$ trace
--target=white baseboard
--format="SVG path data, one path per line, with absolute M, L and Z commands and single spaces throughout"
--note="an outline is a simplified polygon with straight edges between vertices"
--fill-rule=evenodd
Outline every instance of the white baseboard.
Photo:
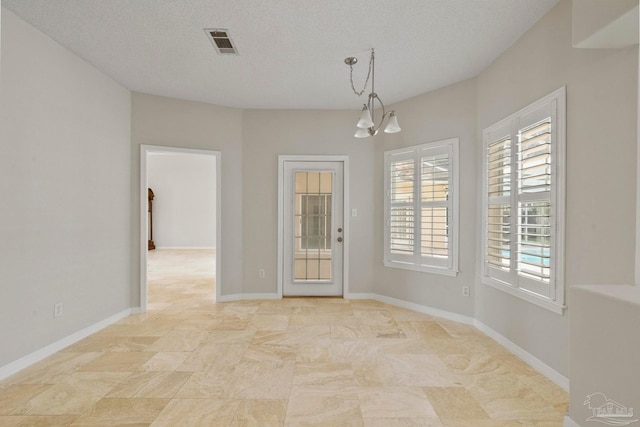
M 569 390 L 569 379 L 558 372 L 534 356 L 488 326 L 476 319 L 474 322 L 474 326 L 506 348 L 528 364 L 533 368 L 563 389 L 568 392 Z
M 102 329 L 130 315 L 136 309 L 126 309 L 92 325 L 61 339 L 0 368 L 0 380 L 4 379 L 53 354 Z
M 211 247 L 207 246 L 195 246 L 197 247 L 191 246 L 157 246 L 156 244 L 156 249 L 178 250 L 196 250 L 200 249 L 205 250 L 214 250 L 217 248 L 214 246 Z
M 565 416 L 563 424 L 563 427 L 580 427 L 580 425 L 573 420 L 567 415 L 568 416 Z
M 343 296 L 344 299 L 364 300 L 366 299 L 377 300 L 377 294 L 369 293 L 345 293 Z
M 474 325 L 474 318 L 451 312 L 426 306 L 419 304 L 381 295 L 374 294 L 374 298 L 375 300 L 414 311 L 454 321 L 465 324 Z
M 345 299 L 371 299 L 408 309 L 461 323 L 472 325 L 502 345 L 521 359 L 537 371 L 563 389 L 568 392 L 569 388 L 569 379 L 558 372 L 522 348 L 483 323 L 472 317 L 462 315 L 455 313 L 397 299 L 377 294 L 369 293 L 352 293 L 344 295 Z
M 238 294 L 224 295 L 217 298 L 216 302 L 228 302 L 244 300 L 267 300 L 280 299 L 281 297 L 276 293 L 249 293 L 247 294 Z

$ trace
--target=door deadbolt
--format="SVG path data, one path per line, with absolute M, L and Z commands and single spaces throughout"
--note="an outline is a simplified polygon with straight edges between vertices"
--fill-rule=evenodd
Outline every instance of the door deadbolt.
M 338 242 L 342 242 L 343 240 L 343 238 L 342 237 L 338 237 L 337 240 Z
M 337 230 L 338 232 L 342 232 L 343 230 L 340 226 Z

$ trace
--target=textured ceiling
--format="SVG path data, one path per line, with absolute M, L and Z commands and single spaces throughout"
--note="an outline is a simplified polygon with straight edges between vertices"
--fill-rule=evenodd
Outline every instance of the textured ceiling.
M 546 13 L 559 0 L 2 0 L 2 5 L 119 82 L 134 91 L 243 108 L 322 109 L 358 109 L 365 97 L 359 98 L 351 92 L 348 66 L 344 64 L 344 57 L 355 56 L 360 60 L 354 70 L 355 89 L 361 89 L 364 82 L 369 48 L 376 49 L 376 91 L 386 105 L 409 98 L 477 75 Z M 238 50 L 239 56 L 219 56 L 206 36 L 203 28 L 227 28 Z

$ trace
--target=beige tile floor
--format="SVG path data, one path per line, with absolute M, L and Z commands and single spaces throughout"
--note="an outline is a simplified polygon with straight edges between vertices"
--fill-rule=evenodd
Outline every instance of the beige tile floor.
M 371 427 L 424 426 L 561 426 L 568 402 L 567 394 L 488 337 L 472 327 L 372 301 L 312 298 L 214 303 L 213 251 L 153 251 L 149 258 L 149 312 L 131 316 L 0 382 L 0 426 L 289 426 L 362 426 Z

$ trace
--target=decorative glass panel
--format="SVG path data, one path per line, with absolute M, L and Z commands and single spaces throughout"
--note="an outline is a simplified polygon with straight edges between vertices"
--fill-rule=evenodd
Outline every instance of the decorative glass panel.
M 303 171 L 296 171 L 294 175 L 296 191 L 294 197 L 294 281 L 305 281 L 332 280 L 331 266 L 332 254 L 331 248 L 332 236 L 332 208 L 333 172 Z

